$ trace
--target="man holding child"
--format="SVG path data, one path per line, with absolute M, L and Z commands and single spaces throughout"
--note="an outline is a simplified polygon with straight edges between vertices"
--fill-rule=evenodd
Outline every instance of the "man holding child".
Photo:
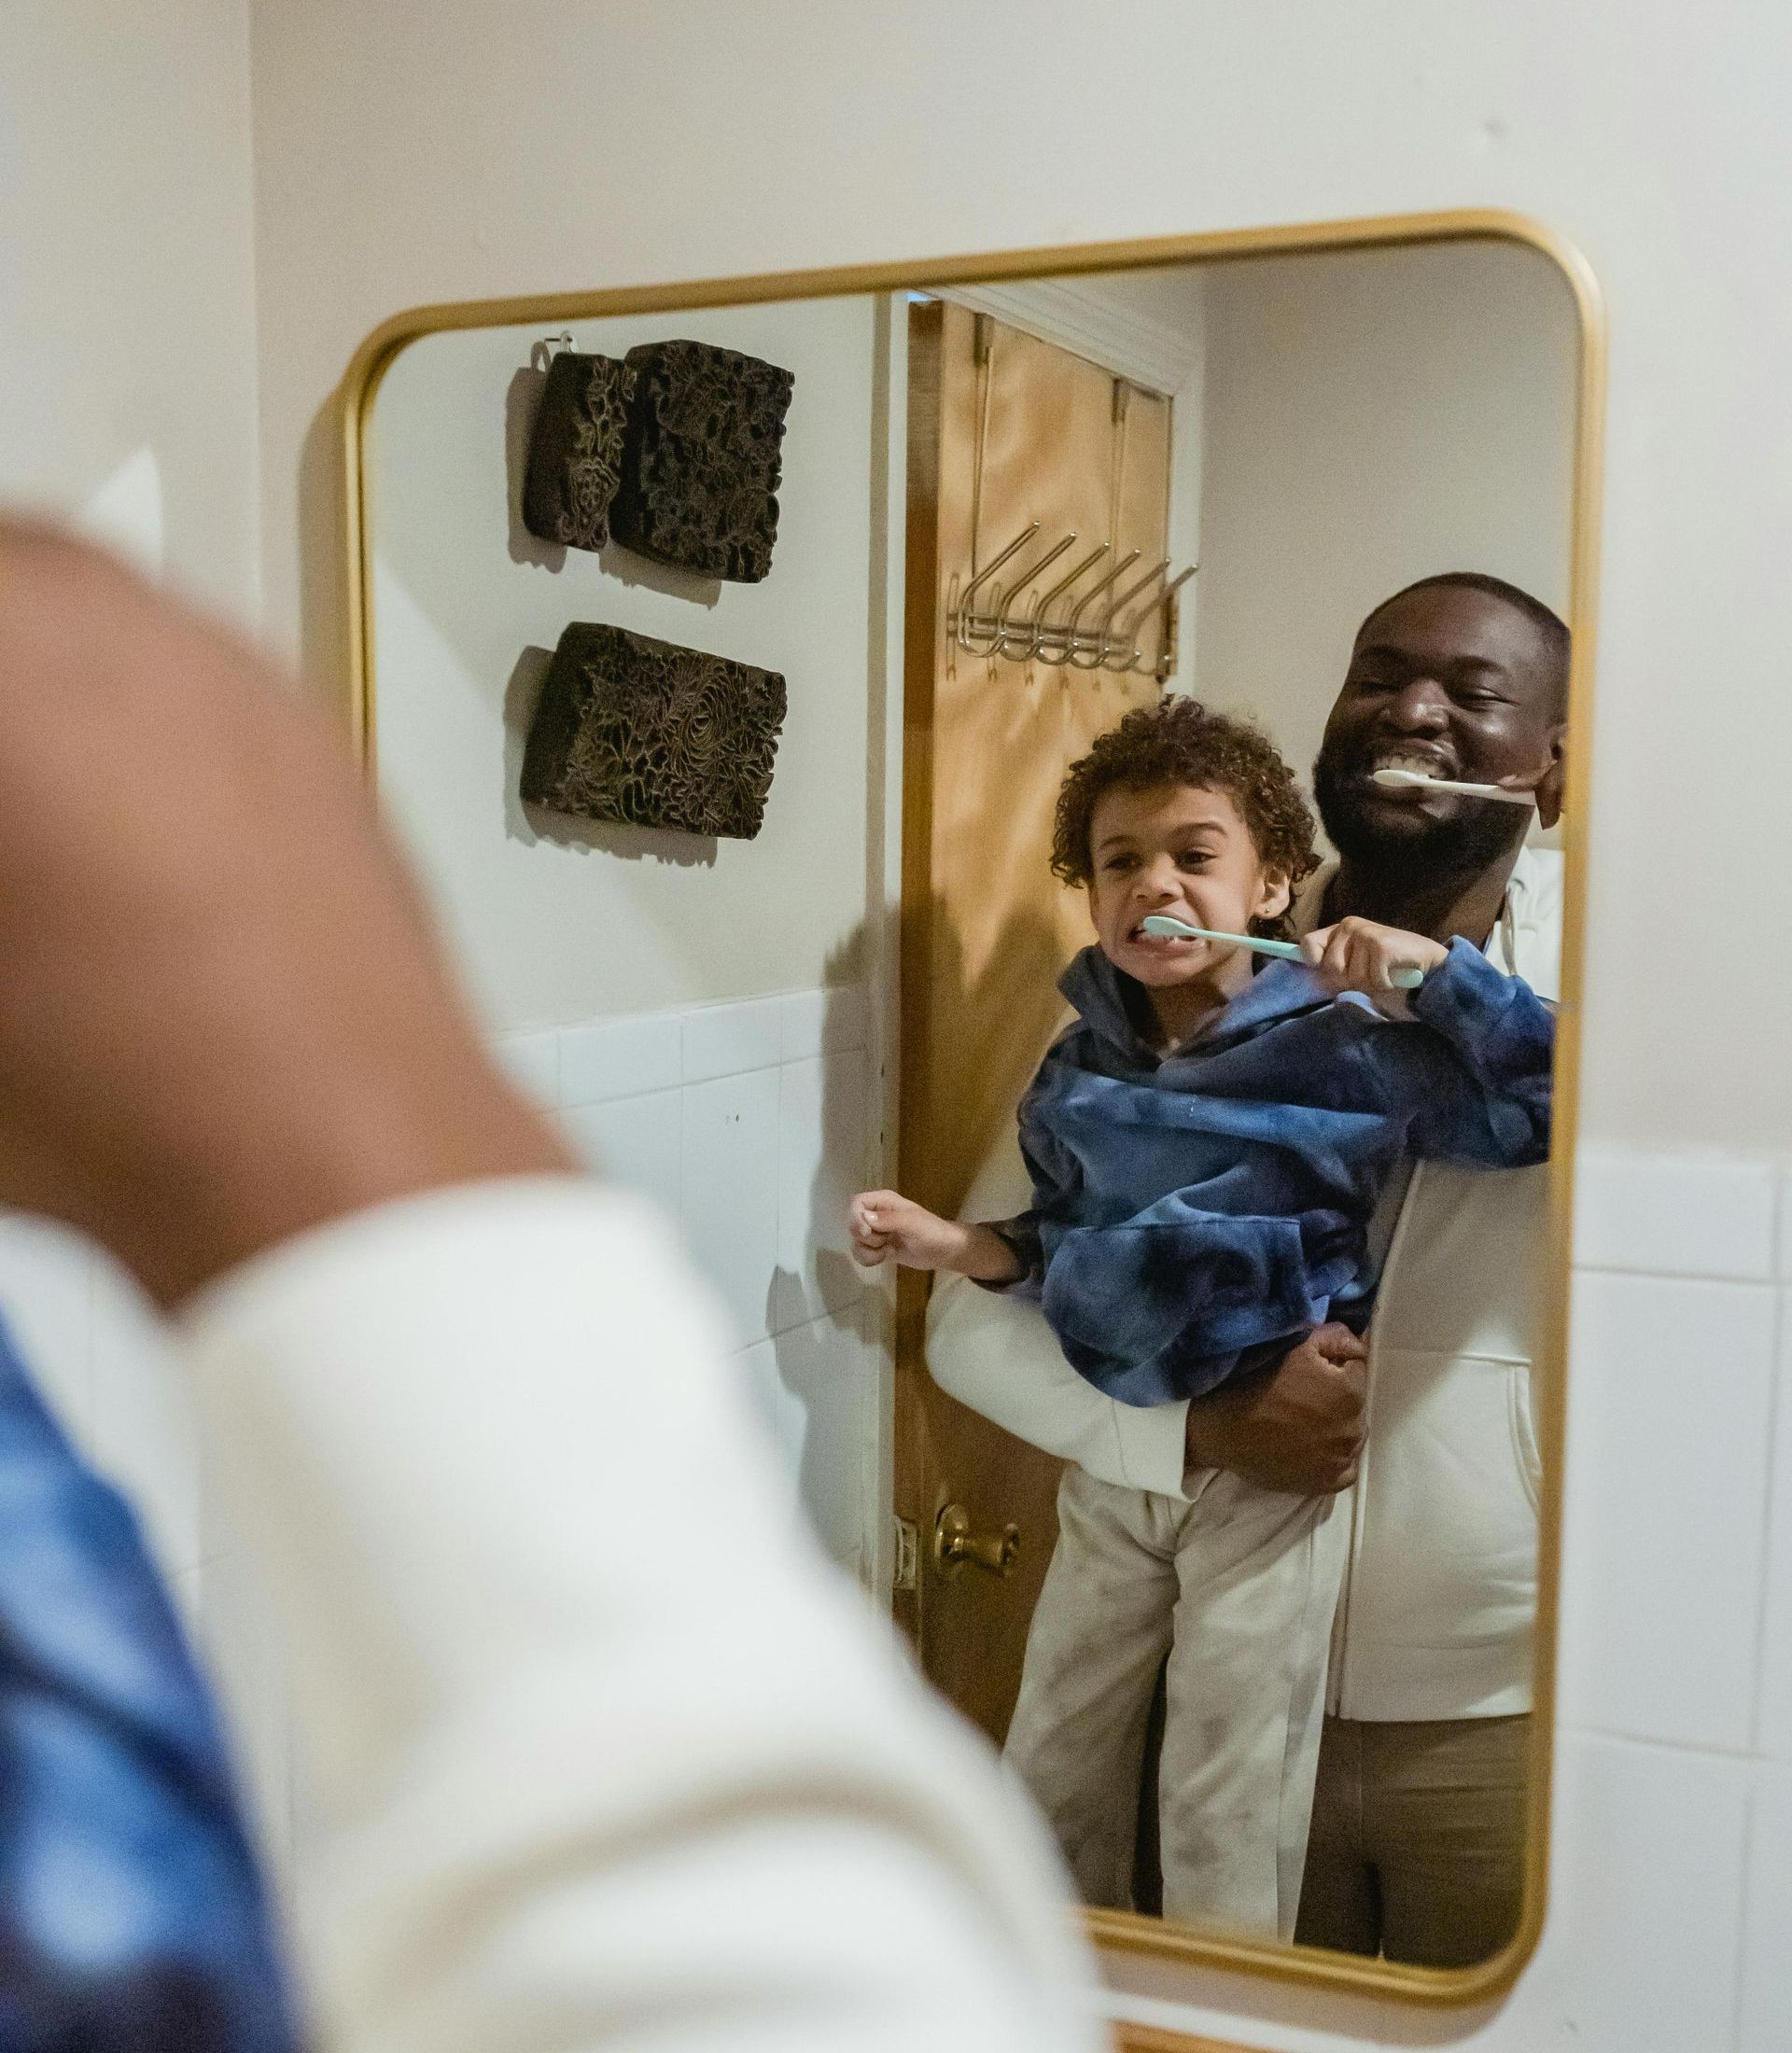
M 1167 1403 L 1122 1405 L 1089 1380 L 1072 1426 L 1064 1403 L 1065 1357 L 1030 1306 L 947 1281 L 936 1292 L 930 1355 L 942 1384 L 1001 1423 L 1078 1463 L 1065 1482 L 1071 1526 L 1097 1503 L 1182 1530 L 1201 1497 L 1241 1485 L 1297 1501 L 1356 1486 L 1314 1529 L 1343 1557 L 1304 1886 L 1283 1891 L 1282 1927 L 1298 1894 L 1300 1940 L 1442 1966 L 1486 1958 L 1512 1935 L 1521 1890 L 1535 1564 L 1535 1460 L 1529 1392 L 1547 1222 L 1546 1172 L 1537 1166 L 1467 1166 L 1532 1155 L 1407 1146 L 1404 1153 L 1459 1154 L 1400 1168 L 1367 1228 L 1356 1284 L 1330 1293 L 1351 1324 L 1380 1279 L 1367 1344 L 1329 1321 L 1281 1355 L 1247 1352 L 1212 1383 L 1197 1374 Z M 1315 795 L 1337 859 L 1291 885 L 1293 930 L 1329 937 L 1309 951 L 1323 967 L 1351 935 L 1351 962 L 1330 962 L 1331 988 L 1356 988 L 1358 1011 L 1400 1012 L 1384 972 L 1407 956 L 1447 996 L 1444 950 L 1525 1000 L 1555 998 L 1559 891 L 1555 858 L 1524 845 L 1528 809 L 1423 789 L 1390 790 L 1373 779 L 1378 769 L 1532 789 L 1546 827 L 1560 812 L 1567 631 L 1539 602 L 1494 579 L 1456 573 L 1400 592 L 1365 621 L 1315 767 Z M 1130 1708 L 1106 1748 L 1085 1749 L 1112 1834 L 1129 1845 L 1144 1728 Z M 1087 1703 L 1053 1706 L 1057 1717 L 1094 1717 L 1113 1647 L 1077 1666 L 1075 1618 L 1061 1611 L 1029 1670 L 1052 1666 L 1054 1692 L 1089 1684 Z M 1127 1698 L 1168 1651 L 1168 1627 L 1139 1624 Z M 967 1217 L 1015 1207 L 1014 1176 L 973 1195 Z M 1400 1060 L 1432 1029 L 1387 1025 Z M 1369 932 L 1393 929 L 1401 938 L 1363 957 Z M 1285 1650 L 1260 1636 L 1255 1651 L 1271 1663 Z M 987 1246 L 969 1267 L 995 1279 Z M 1124 1902 L 1113 1881 L 1089 1893 Z

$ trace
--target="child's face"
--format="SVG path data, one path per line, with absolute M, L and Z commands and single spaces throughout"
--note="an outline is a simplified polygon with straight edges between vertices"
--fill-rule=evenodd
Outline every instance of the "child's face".
M 1205 942 L 1151 936 L 1140 925 L 1148 914 L 1166 914 L 1204 929 L 1247 933 L 1253 921 L 1284 912 L 1291 897 L 1287 882 L 1266 872 L 1237 804 L 1226 792 L 1179 785 L 1139 791 L 1117 788 L 1101 794 L 1092 814 L 1090 906 L 1099 945 L 1110 960 L 1148 988 L 1163 990 L 1203 980 L 1229 992 L 1248 983 L 1252 960 L 1246 951 Z

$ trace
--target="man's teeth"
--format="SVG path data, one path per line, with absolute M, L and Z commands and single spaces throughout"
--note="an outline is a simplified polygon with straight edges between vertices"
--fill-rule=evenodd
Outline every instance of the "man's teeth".
M 1449 773 L 1447 767 L 1435 758 L 1422 755 L 1393 754 L 1377 757 L 1370 766 L 1371 773 L 1385 770 L 1396 770 L 1433 779 L 1449 777 Z

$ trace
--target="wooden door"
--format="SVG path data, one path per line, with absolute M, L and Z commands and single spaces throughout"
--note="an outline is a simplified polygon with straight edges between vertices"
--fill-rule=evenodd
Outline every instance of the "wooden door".
M 901 1188 L 951 1217 L 1001 1136 L 1064 1010 L 1055 982 L 1070 957 L 1091 938 L 1082 895 L 1059 885 L 1047 867 L 1056 799 L 1065 767 L 1131 707 L 1158 698 L 1156 677 L 974 655 L 957 646 L 947 622 L 968 581 L 1033 521 L 1041 524 L 1036 545 L 1010 560 L 1013 570 L 1072 530 L 1076 543 L 1011 602 L 1024 609 L 1099 543 L 1112 550 L 1047 617 L 1052 620 L 1132 549 L 1141 573 L 1166 554 L 1171 404 L 1069 353 L 958 306 L 926 302 L 911 309 L 905 637 Z M 897 1593 L 897 1611 L 934 1683 L 999 1744 L 1013 1711 L 1028 1625 L 1056 1536 L 1055 1492 L 1060 1465 L 960 1406 L 930 1381 L 923 1358 L 927 1277 L 903 1272 L 897 1321 L 896 1507 L 919 1536 L 916 1587 Z M 944 1576 L 932 1560 L 935 1520 L 953 1502 L 983 1531 L 1019 1526 L 1021 1554 L 1006 1579 L 968 1567 Z M 1139 646 L 1151 657 L 1172 621 L 1144 621 Z

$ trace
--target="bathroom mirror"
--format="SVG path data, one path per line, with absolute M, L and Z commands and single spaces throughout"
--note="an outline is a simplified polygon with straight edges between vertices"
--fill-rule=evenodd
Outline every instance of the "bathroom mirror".
M 1601 348 L 1593 290 L 1574 254 L 1524 222 L 1470 215 L 420 310 L 371 337 L 343 384 L 357 739 L 503 1056 L 598 1167 L 672 1211 L 733 1321 L 737 1380 L 820 1543 L 902 1623 L 933 1683 L 1015 1759 L 1058 1830 L 1102 1946 L 1456 2003 L 1509 1981 L 1541 1929 L 1546 1855 Z M 1088 892 L 1052 874 L 1055 813 L 1066 771 L 1127 716 L 1188 698 L 1261 731 L 1260 771 L 1320 789 L 1322 869 L 1260 926 L 1286 936 L 1351 913 L 1474 946 L 1423 957 L 1433 996 L 1344 1006 L 1399 1068 L 1420 1038 L 1450 1077 L 1376 1102 L 1385 1139 L 1351 1170 L 1330 1297 L 1365 1334 L 1355 1366 L 1287 1363 L 1310 1319 L 1200 1351 L 1200 1395 L 1114 1396 L 1088 1360 L 1128 1345 L 1141 1270 L 1087 1271 L 1120 1294 L 1064 1341 L 1065 1282 L 1037 1295 L 853 1262 L 847 1216 L 855 1192 L 893 1188 L 948 1220 L 1009 1221 L 1031 1201 L 1015 1108 L 1070 1012 L 1057 979 L 1096 940 Z M 559 352 L 617 363 L 677 340 L 789 372 L 769 571 L 749 582 L 612 540 L 589 550 L 531 533 L 522 502 L 551 363 Z M 764 823 L 751 838 L 525 802 L 524 764 L 563 630 L 593 622 L 783 680 Z M 1206 792 L 1261 858 L 1263 823 L 1234 770 L 1166 776 L 1162 752 L 1098 790 L 1082 842 L 1099 901 L 1102 834 L 1186 916 L 1213 848 L 1151 807 L 1178 789 Z M 1114 1056 L 1083 1057 L 1148 1125 L 1216 1054 L 1166 1025 L 1127 918 L 1097 979 Z M 1218 1210 L 1311 1215 L 1337 1166 L 1275 1131 L 1225 1161 L 1300 1161 Z M 1521 1085 L 1435 994 L 1474 976 L 1545 1037 Z M 1325 1376 L 1366 1379 L 1368 1433 L 1353 1486 L 1311 1488 Z M 1144 1157 L 1121 1124 L 1092 1147 L 1125 1180 Z M 1523 802 L 1418 788 L 1435 778 L 1535 789 Z M 1226 1018 L 1278 986 L 1229 971 Z M 1212 943 L 1169 940 L 1184 963 L 1245 957 Z M 1468 1128 L 1437 1113 L 1459 1090 L 1475 1101 Z M 1302 1019 L 1339 1011 L 1303 986 Z

